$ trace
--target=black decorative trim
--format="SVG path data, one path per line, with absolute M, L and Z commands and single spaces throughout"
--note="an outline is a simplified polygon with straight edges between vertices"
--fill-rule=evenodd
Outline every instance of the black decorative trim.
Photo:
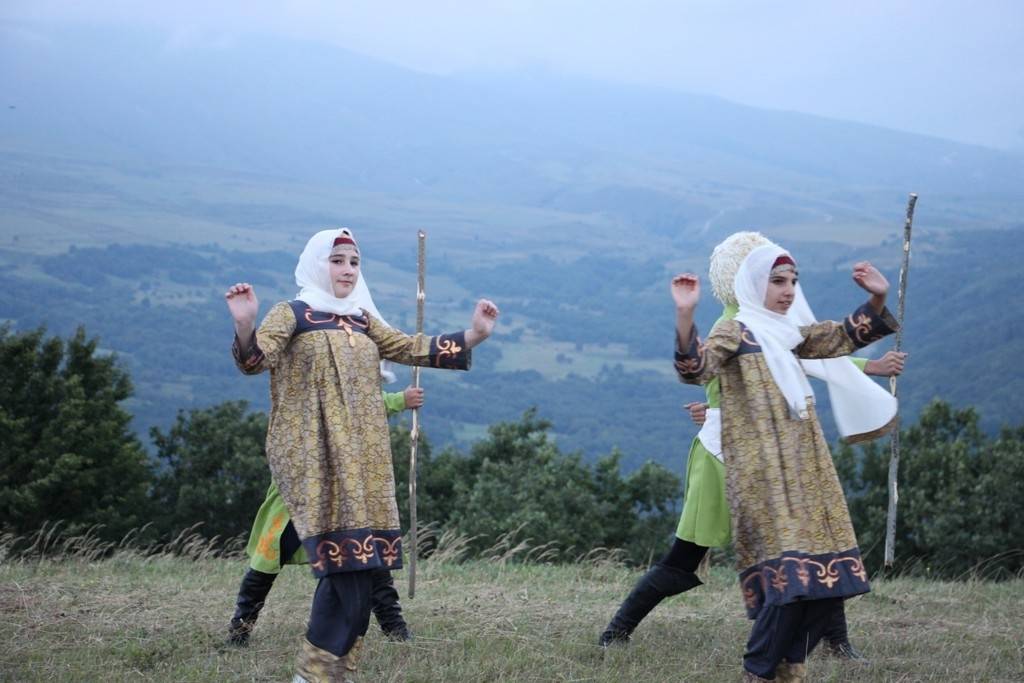
M 378 568 L 397 569 L 402 567 L 402 557 L 401 534 L 400 530 L 381 530 L 366 528 L 341 530 L 322 533 L 303 539 L 302 544 L 309 559 L 314 576 L 318 578 L 329 574 Z
M 763 353 L 763 349 L 755 337 L 751 329 L 741 322 L 739 322 L 740 336 L 740 342 L 735 355 L 741 355 L 755 353 Z
M 292 336 L 314 331 L 334 331 L 352 333 L 367 334 L 369 323 L 368 319 L 363 315 L 340 316 L 336 314 L 314 310 L 301 300 L 294 300 L 289 302 L 296 321 L 296 326 Z
M 679 378 L 684 381 L 697 379 L 703 371 L 705 363 L 703 348 L 703 343 L 698 334 L 697 325 L 692 326 L 686 349 L 682 349 L 682 343 L 677 332 L 675 341 L 674 365 Z
M 858 547 L 844 551 L 813 555 L 796 551 L 785 552 L 779 557 L 752 566 L 740 574 L 740 584 L 748 617 L 754 620 L 763 605 L 784 605 L 797 601 L 840 597 L 845 598 L 869 592 L 871 587 Z
M 432 338 L 429 353 L 429 364 L 433 367 L 446 369 L 465 370 L 470 369 L 472 361 L 472 351 L 466 348 L 465 331 L 460 331 L 452 334 L 443 334 Z
M 258 345 L 256 333 L 254 330 L 247 344 L 245 349 L 243 349 L 236 334 L 232 344 L 232 354 L 236 362 L 241 368 L 244 373 L 251 374 L 257 373 L 259 368 L 265 357 L 263 352 Z
M 898 330 L 899 325 L 888 309 L 884 308 L 881 314 L 878 314 L 870 304 L 866 303 L 859 307 L 849 316 L 844 321 L 844 329 L 853 342 L 856 348 L 862 348 Z

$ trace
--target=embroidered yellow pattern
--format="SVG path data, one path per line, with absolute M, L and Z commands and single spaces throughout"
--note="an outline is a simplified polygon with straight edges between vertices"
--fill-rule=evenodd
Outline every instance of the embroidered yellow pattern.
M 430 337 L 408 336 L 371 318 L 366 333 L 347 336 L 316 330 L 293 337 L 296 319 L 288 303 L 279 303 L 272 308 L 256 333 L 258 352 L 245 362 L 235 362 L 246 375 L 271 370 L 271 411 L 267 441 L 267 456 L 270 468 L 301 539 L 336 531 L 356 529 L 399 530 L 399 520 L 385 406 L 381 400 L 379 362 L 382 357 L 408 365 L 429 365 Z M 340 568 L 342 548 L 329 548 L 311 560 Z M 372 537 L 347 553 L 365 563 L 375 552 Z
M 285 524 L 285 515 L 279 514 L 274 517 L 268 529 L 260 538 L 257 547 L 257 552 L 263 557 L 270 561 L 275 561 L 279 559 L 279 552 L 278 543 L 280 536 Z
M 785 398 L 773 380 L 762 353 L 735 354 L 741 343 L 758 344 L 751 334 L 745 335 L 737 320 L 717 323 L 699 351 L 700 357 L 682 356 L 675 363 L 681 379 L 690 383 L 705 383 L 717 375 L 721 388 L 722 442 L 737 568 L 742 571 L 779 559 L 797 564 L 795 576 L 805 587 L 817 582 L 824 590 L 834 589 L 840 577 L 835 563 L 853 562 L 852 573 L 867 582 L 863 566 L 855 557 L 841 557 L 857 544 L 841 486 L 827 444 L 812 405 L 805 420 L 792 420 Z M 824 322 L 801 328 L 806 340 L 795 351 L 802 358 L 824 358 L 844 356 L 856 349 L 856 342 L 842 322 Z M 745 578 L 741 589 L 749 607 L 755 607 L 758 594 L 753 585 L 785 592 L 789 578 L 777 569 L 767 566 Z M 813 560 L 784 557 L 785 552 L 814 556 L 839 555 L 826 566 Z M 870 329 L 859 329 L 853 336 L 873 334 Z
M 448 338 L 442 338 L 437 341 L 437 351 L 435 364 L 438 368 L 442 366 L 442 360 L 449 356 L 453 357 L 462 351 L 462 347 L 457 344 L 454 339 Z
M 391 541 L 381 538 L 375 540 L 384 547 L 381 548 L 381 557 L 385 564 L 389 567 L 393 566 L 398 559 L 398 550 L 401 539 L 397 538 Z

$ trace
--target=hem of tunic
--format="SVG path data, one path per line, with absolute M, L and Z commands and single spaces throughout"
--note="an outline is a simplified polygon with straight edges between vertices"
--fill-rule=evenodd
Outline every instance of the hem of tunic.
M 739 579 L 748 618 L 755 619 L 764 605 L 786 605 L 797 601 L 833 598 L 847 598 L 869 592 L 870 586 L 859 548 L 855 546 L 848 550 L 814 555 L 797 551 L 788 551 L 775 558 L 754 565 L 741 572 Z
M 885 425 L 875 430 L 868 432 L 849 436 L 842 439 L 843 442 L 850 445 L 860 443 L 878 438 L 892 431 L 896 426 L 898 422 L 898 413 Z
M 330 531 L 312 535 L 302 540 L 302 546 L 308 556 L 314 577 L 319 578 L 335 573 L 359 571 L 381 568 L 392 570 L 403 568 L 401 531 L 394 529 L 383 529 L 361 528 Z

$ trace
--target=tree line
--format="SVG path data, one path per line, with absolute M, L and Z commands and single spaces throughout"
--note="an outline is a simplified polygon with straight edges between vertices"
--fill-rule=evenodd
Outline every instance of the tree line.
M 66 339 L 47 336 L 44 329 L 18 333 L 0 325 L 0 526 L 8 535 L 25 537 L 59 519 L 66 533 L 91 533 L 115 542 L 134 530 L 139 541 L 163 542 L 197 523 L 200 534 L 225 540 L 247 533 L 271 479 L 263 451 L 267 417 L 241 401 L 229 401 L 205 408 L 179 412 L 168 430 L 150 430 L 155 455 L 151 457 L 130 427 L 131 417 L 123 405 L 133 392 L 130 375 L 81 328 Z M 436 454 L 425 439 L 421 443 L 418 482 L 419 523 L 461 535 L 469 556 L 481 553 L 501 538 L 515 538 L 546 549 L 545 558 L 567 562 L 595 548 L 617 549 L 632 562 L 643 563 L 669 546 L 683 495 L 680 477 L 650 461 L 623 477 L 620 466 L 623 454 L 616 450 L 588 464 L 579 453 L 561 451 L 551 434 L 552 425 L 530 408 L 518 420 L 495 423 L 466 453 L 449 447 Z M 978 412 L 935 401 L 902 433 L 901 494 L 896 548 L 901 570 L 956 577 L 979 568 L 985 576 L 1013 575 L 1024 569 L 1024 527 L 1015 522 L 1024 514 L 1018 483 L 1024 479 L 1024 425 L 1005 428 L 994 438 L 980 430 Z M 872 570 L 880 567 L 887 496 L 888 443 L 879 441 L 860 448 L 836 448 L 836 461 L 861 545 Z M 400 510 L 407 523 L 409 431 L 402 422 L 390 426 Z

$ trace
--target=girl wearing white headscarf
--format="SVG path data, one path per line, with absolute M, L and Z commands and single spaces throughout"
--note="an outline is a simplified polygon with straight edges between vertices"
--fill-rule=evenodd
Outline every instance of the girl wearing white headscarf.
M 785 250 L 770 244 L 754 249 L 743 261 L 733 283 L 739 310 L 734 320 L 720 321 L 704 343 L 698 338 L 692 316 L 701 292 L 697 276 L 687 274 L 674 277 L 671 290 L 677 306 L 676 370 L 684 383 L 704 383 L 718 376 L 720 384 L 721 449 L 742 593 L 750 617 L 755 620 L 744 661 L 745 675 L 755 680 L 798 671 L 839 600 L 870 590 L 840 484 L 814 408 L 813 394 L 800 360 L 843 357 L 895 330 L 896 322 L 883 306 L 889 283 L 870 264 L 858 263 L 853 279 L 873 297 L 844 321 L 799 324 L 786 314 L 803 296 L 795 284 L 796 264 Z M 769 280 L 789 283 L 789 290 L 769 289 Z
M 402 567 L 401 535 L 385 408 L 380 396 L 381 361 L 448 369 L 469 369 L 472 348 L 490 336 L 499 310 L 487 300 L 478 301 L 469 330 L 433 337 L 409 336 L 386 325 L 379 317 L 361 272 L 361 253 L 348 228 L 315 233 L 302 253 L 295 274 L 300 290 L 297 300 L 275 304 L 257 330 L 258 301 L 251 286 L 241 282 L 228 289 L 226 299 L 235 324 L 234 358 L 245 375 L 270 370 L 271 404 L 266 449 L 273 480 L 277 483 L 318 583 L 295 680 L 312 683 L 349 680 L 361 640 L 370 620 L 371 569 L 382 567 L 393 569 Z
M 695 573 L 709 548 L 727 546 L 731 539 L 731 525 L 721 444 L 720 381 L 715 377 L 704 385 L 706 403 L 687 404 L 692 413 L 700 406 L 700 432 L 692 441 L 687 458 L 683 506 L 673 543 L 668 552 L 642 575 L 599 637 L 599 645 L 607 646 L 628 640 L 645 617 L 666 598 L 702 585 Z M 893 397 L 863 374 L 898 375 L 904 354 L 889 352 L 891 359 L 880 361 L 850 358 L 825 361 L 801 361 L 809 374 L 828 380 L 834 406 L 859 421 L 877 414 L 878 422 L 863 425 L 859 432 L 842 431 L 845 441 L 863 440 L 864 434 L 879 430 L 891 422 L 895 412 Z M 774 244 L 760 232 L 742 231 L 730 235 L 713 249 L 709 265 L 709 277 L 713 294 L 725 306 L 716 324 L 733 319 L 739 313 L 734 288 L 735 277 L 747 255 L 757 247 Z M 867 661 L 850 642 L 843 604 L 839 603 L 823 635 L 829 653 L 841 658 Z M 797 313 L 792 308 L 786 314 L 803 325 L 817 322 L 806 306 Z M 842 406 L 834 400 L 839 391 L 851 399 Z M 835 364 L 843 364 L 853 370 L 852 376 L 840 367 L 828 372 Z M 825 366 L 808 369 L 810 363 Z M 850 406 L 863 408 L 851 413 Z M 892 413 L 878 408 L 891 407 Z

